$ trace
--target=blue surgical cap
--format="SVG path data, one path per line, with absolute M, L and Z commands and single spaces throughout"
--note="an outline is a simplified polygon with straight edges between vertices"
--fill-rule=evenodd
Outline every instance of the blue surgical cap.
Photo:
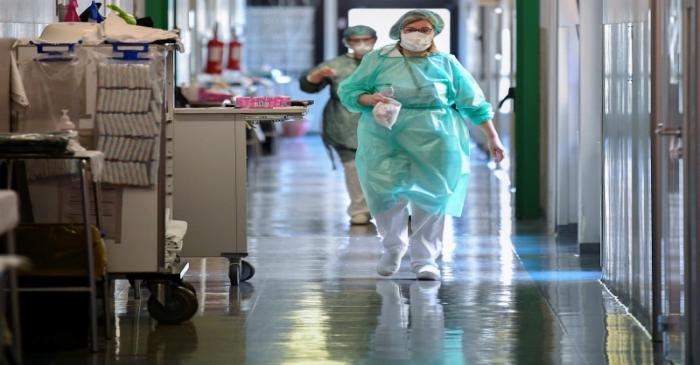
M 343 38 L 346 42 L 349 39 L 354 36 L 368 36 L 373 38 L 377 38 L 376 31 L 372 28 L 368 26 L 362 25 L 357 25 L 355 26 L 349 27 L 345 30 L 343 34 Z

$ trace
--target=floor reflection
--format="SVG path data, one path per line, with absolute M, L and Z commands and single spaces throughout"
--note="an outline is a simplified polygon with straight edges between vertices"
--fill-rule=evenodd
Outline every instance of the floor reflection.
M 118 282 L 115 291 L 117 330 L 115 339 L 104 343 L 101 352 L 92 356 L 83 351 L 48 355 L 30 354 L 27 364 L 246 364 L 251 365 L 290 364 L 538 364 L 650 364 L 665 357 L 663 349 L 656 351 L 644 332 L 598 282 L 600 271 L 585 258 L 577 257 L 573 238 L 546 236 L 536 229 L 512 224 L 511 194 L 507 179 L 496 177 L 475 150 L 472 181 L 464 217 L 449 221 L 442 259 L 443 282 L 416 282 L 406 259 L 399 273 L 390 280 L 378 277 L 374 271 L 380 250 L 374 226 L 349 226 L 344 212 L 347 202 L 341 172 L 330 170 L 322 144 L 315 138 L 283 141 L 278 158 L 261 159 L 251 171 L 249 186 L 249 261 L 257 268 L 255 277 L 239 287 L 231 287 L 227 276 L 228 264 L 224 258 L 190 259 L 191 269 L 185 279 L 195 286 L 201 307 L 191 322 L 178 326 L 158 326 L 146 311 L 147 291 L 142 292 L 142 299 L 135 299 L 126 282 Z
M 406 285 L 409 294 L 407 299 L 402 293 L 400 285 L 396 282 L 389 280 L 379 280 L 376 285 L 376 291 L 381 297 L 381 308 L 377 326 L 374 332 L 373 349 L 365 363 L 407 363 L 408 360 L 419 363 L 463 363 L 461 347 L 453 348 L 446 348 L 444 338 L 445 333 L 443 308 L 438 297 L 441 282 L 414 281 Z

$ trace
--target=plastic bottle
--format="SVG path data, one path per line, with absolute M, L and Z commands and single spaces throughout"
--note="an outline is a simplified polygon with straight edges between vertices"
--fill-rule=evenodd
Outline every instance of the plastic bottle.
M 68 109 L 62 109 L 62 115 L 59 121 L 56 126 L 57 131 L 68 135 L 70 139 L 68 145 L 68 151 L 75 153 L 81 151 L 85 151 L 86 149 L 80 145 L 78 131 L 76 130 L 76 126 L 71 120 L 68 114 Z
M 77 0 L 70 0 L 68 5 L 67 7 L 67 11 L 63 20 L 65 22 L 80 22 L 80 18 L 77 12 L 78 4 Z
M 70 132 L 75 131 L 76 127 L 74 123 L 71 120 L 68 114 L 69 110 L 65 109 L 62 110 L 62 115 L 56 127 L 57 131 L 64 132 Z

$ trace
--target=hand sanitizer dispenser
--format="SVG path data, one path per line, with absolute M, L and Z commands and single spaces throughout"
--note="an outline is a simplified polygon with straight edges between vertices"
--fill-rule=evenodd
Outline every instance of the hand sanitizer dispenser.
M 56 127 L 56 130 L 62 132 L 68 132 L 75 131 L 76 127 L 74 123 L 70 120 L 70 118 L 68 114 L 69 110 L 65 109 L 62 110 L 62 115 L 59 122 Z

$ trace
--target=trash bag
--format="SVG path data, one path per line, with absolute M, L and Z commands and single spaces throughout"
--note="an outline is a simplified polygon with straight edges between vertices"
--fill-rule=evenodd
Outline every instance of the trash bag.
M 20 276 L 86 276 L 86 246 L 84 240 L 84 226 L 80 224 L 27 224 L 18 226 L 15 231 L 17 254 L 25 256 L 31 261 L 30 269 L 20 271 Z M 96 227 L 92 227 L 93 249 L 95 276 L 104 276 L 107 271 L 107 261 L 105 245 L 101 238 L 100 232 Z

